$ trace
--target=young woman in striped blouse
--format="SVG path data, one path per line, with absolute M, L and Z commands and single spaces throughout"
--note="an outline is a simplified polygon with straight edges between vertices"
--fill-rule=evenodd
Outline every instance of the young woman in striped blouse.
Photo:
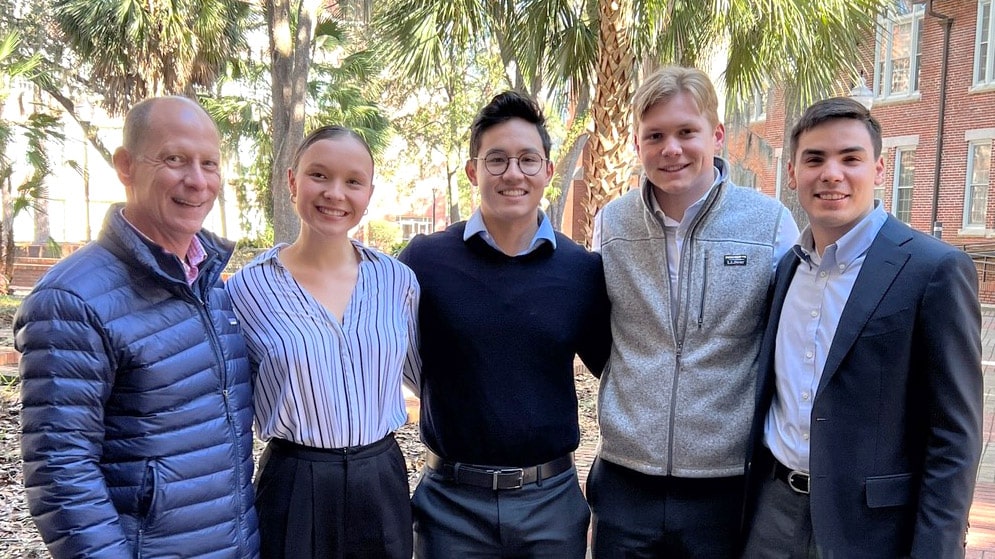
M 419 288 L 413 273 L 401 263 L 348 238 L 348 231 L 357 225 L 367 208 L 373 189 L 373 158 L 368 146 L 354 131 L 328 125 L 311 133 L 300 145 L 288 174 L 291 198 L 302 221 L 299 237 L 290 245 L 282 244 L 264 252 L 226 283 L 243 326 L 255 372 L 255 425 L 260 438 L 269 441 L 258 473 L 256 504 L 260 518 L 263 558 L 395 557 L 409 559 L 412 555 L 412 530 L 405 460 L 392 433 L 406 421 L 401 379 L 414 383 L 418 352 L 414 351 Z

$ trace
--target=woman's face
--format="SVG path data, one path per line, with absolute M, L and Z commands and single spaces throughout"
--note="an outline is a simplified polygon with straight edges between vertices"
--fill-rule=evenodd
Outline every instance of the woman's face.
M 323 236 L 344 236 L 359 223 L 367 208 L 374 188 L 373 181 L 374 166 L 372 158 L 363 144 L 355 138 L 344 136 L 339 138 L 319 140 L 307 148 L 301 155 L 298 166 L 288 172 L 291 195 L 296 199 L 295 206 L 304 226 Z

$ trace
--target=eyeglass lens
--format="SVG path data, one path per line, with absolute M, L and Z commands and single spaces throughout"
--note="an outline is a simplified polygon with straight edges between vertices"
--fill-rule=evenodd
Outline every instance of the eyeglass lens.
M 513 157 L 500 154 L 492 154 L 484 158 L 486 170 L 493 175 L 497 176 L 506 172 L 512 159 L 517 160 L 519 168 L 523 174 L 530 176 L 535 175 L 541 170 L 544 159 L 539 154 L 526 154 L 519 157 Z

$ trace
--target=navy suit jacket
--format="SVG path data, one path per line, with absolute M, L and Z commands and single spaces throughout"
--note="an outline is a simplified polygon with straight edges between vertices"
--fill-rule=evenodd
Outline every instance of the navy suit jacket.
M 810 505 L 815 543 L 831 557 L 857 558 L 862 557 L 889 558 L 909 556 L 925 559 L 963 557 L 965 533 L 981 448 L 982 382 L 979 311 L 976 268 L 965 253 L 911 228 L 890 216 L 870 247 L 843 312 L 827 358 L 813 406 L 810 440 Z M 761 351 L 756 410 L 752 432 L 747 505 L 750 512 L 760 483 L 770 471 L 770 455 L 763 444 L 763 428 L 775 394 L 774 363 L 775 339 L 784 298 L 800 258 L 791 250 L 780 262 L 773 287 L 771 312 Z

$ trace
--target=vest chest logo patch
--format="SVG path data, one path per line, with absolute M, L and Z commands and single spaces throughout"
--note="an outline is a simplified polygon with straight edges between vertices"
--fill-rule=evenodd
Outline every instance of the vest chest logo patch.
M 743 266 L 747 265 L 747 255 L 724 255 L 724 266 Z

